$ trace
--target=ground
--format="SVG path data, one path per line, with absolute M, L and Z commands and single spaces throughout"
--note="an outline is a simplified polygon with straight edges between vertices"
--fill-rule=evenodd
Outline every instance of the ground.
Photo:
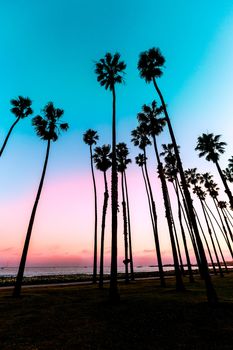
M 167 279 L 167 288 L 160 288 L 158 280 L 153 279 L 136 281 L 126 286 L 122 281 L 119 285 L 121 298 L 119 303 L 113 305 L 109 301 L 108 284 L 102 291 L 95 285 L 89 285 L 25 288 L 22 293 L 22 297 L 17 299 L 11 297 L 11 291 L 2 289 L 0 293 L 0 350 L 54 350 L 91 349 L 95 350 L 128 349 L 142 350 L 153 349 L 209 349 L 213 350 L 232 349 L 233 329 L 233 272 L 222 278 L 217 276 L 212 279 L 219 298 L 219 304 L 213 308 L 207 303 L 203 281 L 196 278 L 195 282 L 191 284 L 185 279 L 186 291 L 181 293 L 176 292 L 173 278 Z

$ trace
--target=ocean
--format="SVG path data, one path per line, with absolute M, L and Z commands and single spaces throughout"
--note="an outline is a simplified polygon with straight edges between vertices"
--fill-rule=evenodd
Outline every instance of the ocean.
M 84 274 L 92 275 L 93 269 L 91 266 L 51 266 L 49 267 L 25 267 L 24 277 L 44 276 L 61 275 Z M 17 267 L 0 267 L 0 277 L 15 277 L 17 273 L 18 269 Z M 135 266 L 134 269 L 135 272 L 151 272 L 158 271 L 158 266 Z M 118 273 L 124 273 L 124 266 L 118 266 Z M 173 266 L 164 266 L 164 271 L 173 270 Z M 110 272 L 110 266 L 106 266 L 104 272 L 104 273 L 109 274 Z

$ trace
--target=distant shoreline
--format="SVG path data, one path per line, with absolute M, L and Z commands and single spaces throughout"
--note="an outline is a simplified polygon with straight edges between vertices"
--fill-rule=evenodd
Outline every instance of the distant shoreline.
M 55 274 L 53 275 L 48 275 L 28 277 L 24 277 L 23 281 L 23 285 L 27 285 L 52 284 L 61 283 L 92 282 L 92 275 L 88 274 Z M 140 278 L 158 278 L 159 276 L 158 271 L 145 272 L 135 272 L 134 275 L 135 279 Z M 9 286 L 14 285 L 16 277 L 0 276 L 0 287 Z M 172 269 L 164 272 L 165 276 L 174 276 L 174 270 Z M 123 273 L 118 273 L 118 278 L 122 280 L 126 275 Z M 197 266 L 193 266 L 193 273 L 198 274 Z M 104 277 L 105 280 L 109 280 L 110 276 L 109 274 L 105 274 Z M 229 272 L 233 272 L 232 263 L 230 269 L 229 267 Z M 186 276 L 188 276 L 188 272 L 186 270 Z M 173 265 L 168 265 L 171 266 Z

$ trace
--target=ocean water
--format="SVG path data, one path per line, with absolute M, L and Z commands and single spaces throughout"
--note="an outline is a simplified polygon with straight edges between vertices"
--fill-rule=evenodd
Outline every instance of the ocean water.
M 65 275 L 78 274 L 86 274 L 91 275 L 94 269 L 90 266 L 55 266 L 53 267 L 26 267 L 25 269 L 24 276 L 28 277 L 39 276 Z M 18 269 L 17 267 L 0 267 L 0 277 L 15 277 L 17 273 Z M 135 266 L 134 269 L 135 272 L 151 272 L 158 271 L 158 266 Z M 110 274 L 110 266 L 106 266 L 103 273 Z M 118 266 L 118 273 L 124 272 L 124 266 Z M 169 270 L 173 270 L 173 266 L 165 266 L 164 269 L 165 271 Z

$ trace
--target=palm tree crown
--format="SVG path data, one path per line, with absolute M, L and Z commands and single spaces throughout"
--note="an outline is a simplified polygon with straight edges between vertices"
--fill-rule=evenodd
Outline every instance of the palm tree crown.
M 110 151 L 111 147 L 108 143 L 108 145 L 104 145 L 101 147 L 96 147 L 94 150 L 94 152 L 93 159 L 97 169 L 101 171 L 106 172 L 111 166 Z
M 152 105 L 148 105 L 144 104 L 142 108 L 142 112 L 138 113 L 137 117 L 139 122 L 144 123 L 148 126 L 148 130 L 150 135 L 155 136 L 159 135 L 162 132 L 163 128 L 166 124 L 165 118 L 159 118 L 159 117 L 163 112 L 163 108 L 162 106 L 158 107 L 156 102 L 155 100 L 150 104 Z
M 184 172 L 187 183 L 192 185 L 195 186 L 196 186 L 200 178 L 200 174 L 198 173 L 197 172 L 197 168 L 191 168 L 186 170 L 184 171 L 186 172 Z
M 13 99 L 10 101 L 13 106 L 11 109 L 11 112 L 18 118 L 22 118 L 22 119 L 32 114 L 33 112 L 33 111 L 31 107 L 32 101 L 27 97 L 18 96 L 18 99 Z
M 116 83 L 121 83 L 124 81 L 123 76 L 126 65 L 123 61 L 119 61 L 120 59 L 120 54 L 116 52 L 113 56 L 111 53 L 106 53 L 105 57 L 101 59 L 96 63 L 96 67 L 95 72 L 97 75 L 97 81 L 100 82 L 100 85 L 105 87 L 106 91 L 108 89 L 113 90 Z
M 131 159 L 129 158 L 127 158 L 129 154 L 129 151 L 127 145 L 123 142 L 116 144 L 116 154 L 118 167 L 118 171 L 120 172 L 124 172 L 126 169 L 128 164 L 131 163 Z
M 135 157 L 135 161 L 138 166 L 141 167 L 146 163 L 147 157 L 144 156 L 144 154 L 140 153 L 139 152 L 138 156 Z
M 67 131 L 69 127 L 68 123 L 60 123 L 60 119 L 63 115 L 64 111 L 62 109 L 56 108 L 54 106 L 52 102 L 50 102 L 44 107 L 43 111 L 44 117 L 43 117 L 39 115 L 33 118 L 32 121 L 32 125 L 35 126 L 36 132 L 36 133 L 41 139 L 46 140 L 51 140 L 55 142 L 58 138 L 60 131 Z
M 83 135 L 83 140 L 87 145 L 91 146 L 97 143 L 97 141 L 99 138 L 98 133 L 97 135 L 97 131 L 90 129 L 88 129 Z
M 147 83 L 151 82 L 154 78 L 160 77 L 163 73 L 161 69 L 165 62 L 165 59 L 161 53 L 160 49 L 158 48 L 152 48 L 148 50 L 141 53 L 139 57 L 138 65 L 138 69 L 140 73 L 140 77 L 145 79 Z
M 149 138 L 148 137 L 148 126 L 145 124 L 147 123 L 142 123 L 134 129 L 131 133 L 132 138 L 131 141 L 134 145 L 139 147 L 140 149 L 144 150 L 147 145 L 151 145 L 151 142 Z
M 199 151 L 199 157 L 201 157 L 205 156 L 206 160 L 209 161 L 217 162 L 219 159 L 219 155 L 224 153 L 225 152 L 224 145 L 225 147 L 227 143 L 219 141 L 221 135 L 214 135 L 213 133 L 207 134 L 203 133 L 202 135 L 198 137 L 197 145 L 195 149 L 195 150 Z

